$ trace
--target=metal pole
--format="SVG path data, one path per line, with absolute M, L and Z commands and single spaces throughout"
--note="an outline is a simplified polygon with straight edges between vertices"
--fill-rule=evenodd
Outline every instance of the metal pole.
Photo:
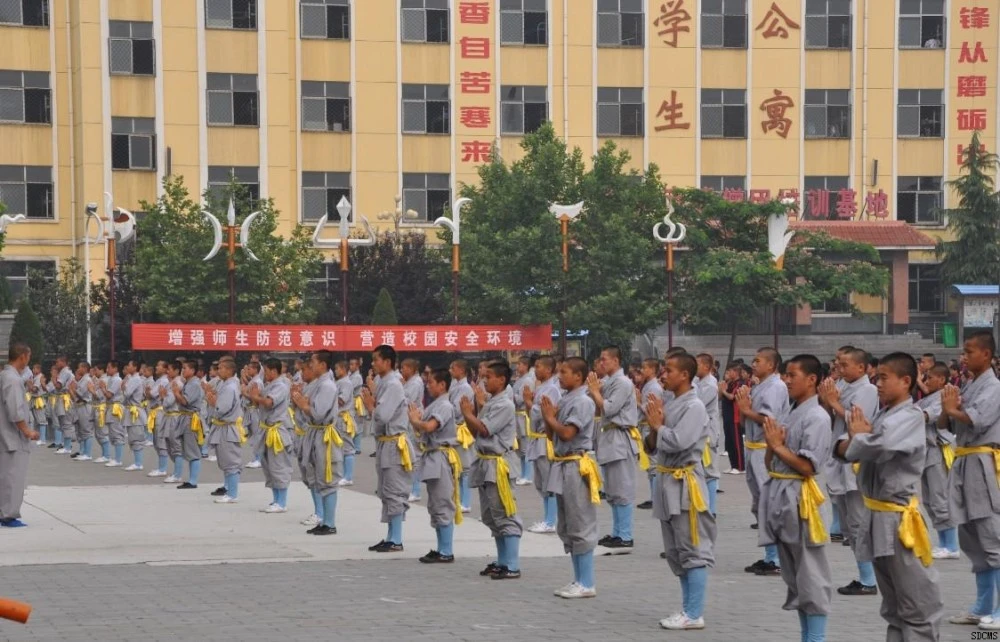
M 667 293 L 668 307 L 668 349 L 673 349 L 673 326 L 674 320 L 673 297 L 673 245 L 669 243 L 666 246 Z
M 85 244 L 84 259 L 85 267 L 84 271 L 85 289 L 85 312 L 86 334 L 86 359 L 89 364 L 92 360 L 92 335 L 90 317 L 91 300 L 90 293 L 90 240 L 88 230 L 89 216 L 85 215 L 85 224 L 84 228 Z
M 773 315 L 773 348 L 778 351 L 779 348 L 779 336 L 778 317 L 779 307 L 776 302 L 773 306 L 772 317 Z
M 109 285 L 109 306 L 110 328 L 110 357 L 113 361 L 116 355 L 115 318 L 116 307 L 115 300 L 115 293 L 116 247 L 113 230 L 107 241 Z M 112 223 L 114 221 L 112 213 Z
M 453 310 L 453 323 L 458 326 L 459 320 L 459 285 L 460 263 L 460 250 L 459 245 L 453 243 L 452 262 L 452 288 Z
M 567 346 L 567 296 L 569 265 L 568 260 L 568 227 L 569 219 L 565 217 L 560 218 L 562 238 L 563 270 L 563 284 L 561 318 L 560 351 L 564 359 L 566 358 Z
M 347 326 L 348 320 L 348 296 L 349 246 L 347 238 L 341 238 L 341 257 L 340 262 L 341 274 L 342 324 Z

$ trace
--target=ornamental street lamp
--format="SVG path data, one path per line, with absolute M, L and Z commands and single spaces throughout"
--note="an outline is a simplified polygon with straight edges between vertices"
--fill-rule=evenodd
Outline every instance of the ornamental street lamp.
M 673 348 L 674 307 L 673 302 L 673 283 L 674 263 L 673 254 L 675 245 L 681 242 L 686 236 L 686 225 L 672 222 L 671 217 L 675 211 L 669 196 L 666 199 L 667 212 L 662 221 L 653 227 L 653 236 L 664 245 L 666 270 L 667 274 L 668 330 L 668 350 Z
M 787 210 L 791 209 L 794 205 L 794 199 L 786 198 L 780 201 L 786 208 L 785 212 L 768 217 L 768 247 L 773 263 L 778 270 L 782 272 L 786 249 L 795 232 L 789 230 L 789 218 Z M 772 313 L 773 319 L 773 334 L 774 350 L 778 349 L 779 338 L 778 317 L 778 304 L 775 302 Z
M 350 214 L 353 206 L 345 197 L 341 197 L 337 207 L 339 217 L 339 238 L 331 239 L 321 239 L 320 236 L 323 228 L 327 223 L 329 214 L 324 214 L 318 222 L 313 234 L 313 242 L 316 247 L 323 248 L 330 248 L 339 247 L 340 253 L 341 288 L 342 300 L 342 322 L 345 326 L 348 321 L 348 289 L 349 247 L 374 246 L 376 239 L 375 235 L 367 218 L 362 215 L 358 216 L 365 229 L 366 237 L 362 238 L 350 238 Z
M 254 212 L 247 216 L 241 225 L 236 225 L 236 217 L 234 203 L 230 198 L 227 213 L 227 226 L 222 226 L 216 216 L 207 211 L 202 211 L 202 216 L 212 226 L 214 234 L 214 241 L 212 249 L 203 261 L 208 261 L 215 257 L 223 245 L 223 230 L 226 235 L 225 244 L 227 252 L 228 285 L 229 293 L 229 324 L 235 324 L 236 320 L 235 308 L 236 304 L 236 296 L 235 273 L 236 267 L 235 258 L 237 248 L 241 248 L 251 261 L 260 261 L 249 248 L 249 234 L 251 225 L 261 212 Z M 237 232 L 240 236 L 237 243 Z
M 562 241 L 563 273 L 563 291 L 561 317 L 560 351 L 565 359 L 567 346 L 567 291 L 569 267 L 568 242 L 569 231 L 568 226 L 571 221 L 576 219 L 582 212 L 584 208 L 584 201 L 572 205 L 550 204 L 549 210 L 560 222 Z
M 453 313 L 453 323 L 457 325 L 459 321 L 459 289 L 460 253 L 461 208 L 472 200 L 464 197 L 456 200 L 452 206 L 452 218 L 440 217 L 435 220 L 435 224 L 449 229 L 452 233 L 452 291 Z
M 106 268 L 109 280 L 110 359 L 114 360 L 116 353 L 116 300 L 115 296 L 116 284 L 117 251 L 116 244 L 128 241 L 134 236 L 136 223 L 134 215 L 130 211 L 114 206 L 113 197 L 110 193 L 104 192 L 104 217 L 98 215 L 96 204 L 87 204 L 85 225 L 92 218 L 97 222 L 97 236 L 93 239 L 93 243 L 101 243 L 105 245 L 106 261 Z M 89 246 L 92 240 L 85 232 L 86 242 L 85 249 L 86 253 L 85 260 L 87 264 L 86 295 L 87 299 L 88 361 L 91 357 L 91 344 L 90 311 Z
M 401 203 L 402 197 L 399 195 L 394 196 L 395 206 L 392 211 L 384 211 L 378 214 L 376 218 L 381 221 L 393 221 L 395 238 L 397 246 L 401 244 L 400 226 L 404 220 L 416 220 L 420 217 L 419 213 L 411 209 L 403 211 L 401 207 Z

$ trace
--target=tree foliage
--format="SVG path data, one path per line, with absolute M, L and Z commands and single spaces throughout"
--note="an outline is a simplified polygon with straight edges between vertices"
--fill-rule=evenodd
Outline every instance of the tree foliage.
M 14 319 L 9 339 L 9 343 L 22 342 L 31 348 L 33 362 L 41 361 L 44 355 L 44 341 L 41 324 L 27 297 L 23 297 L 20 301 Z
M 386 287 L 379 290 L 377 299 L 372 314 L 371 325 L 396 325 L 398 321 L 392 297 Z
M 54 278 L 42 271 L 29 271 L 26 296 L 30 301 L 39 318 L 46 320 L 42 326 L 43 340 L 47 355 L 67 354 L 71 359 L 82 358 L 86 352 L 87 318 L 86 293 L 86 282 L 83 265 L 75 257 L 62 262 L 58 275 Z

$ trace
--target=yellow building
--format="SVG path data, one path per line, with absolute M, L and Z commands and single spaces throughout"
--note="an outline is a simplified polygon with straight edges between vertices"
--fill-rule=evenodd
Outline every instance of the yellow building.
M 631 153 L 635 168 L 655 162 L 671 185 L 710 187 L 735 198 L 800 197 L 806 218 L 898 219 L 937 235 L 944 223 L 935 208 L 952 204 L 944 182 L 956 176 L 961 147 L 978 128 L 989 151 L 997 149 L 1000 6 L 988 0 L 0 0 L 0 200 L 29 221 L 9 228 L 4 270 L 16 287 L 29 263 L 82 255 L 85 205 L 111 192 L 117 205 L 136 210 L 141 199 L 154 200 L 165 175 L 182 175 L 195 194 L 234 175 L 262 196 L 273 197 L 283 216 L 282 229 L 316 220 L 344 195 L 375 224 L 377 213 L 393 209 L 393 194 L 420 216 L 402 224 L 428 227 L 497 141 L 505 159 L 518 158 L 520 136 L 549 118 L 559 135 L 588 155 L 609 139 Z M 896 281 L 914 313 L 941 311 L 943 297 L 931 254 L 922 251 Z M 103 257 L 91 258 L 94 277 L 102 271 Z

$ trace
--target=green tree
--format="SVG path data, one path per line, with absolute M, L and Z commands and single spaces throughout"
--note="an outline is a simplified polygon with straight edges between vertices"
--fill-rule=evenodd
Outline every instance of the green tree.
M 165 179 L 163 194 L 157 202 L 140 204 L 148 214 L 138 225 L 136 240 L 136 266 L 132 274 L 137 294 L 142 299 L 144 317 L 157 322 L 227 322 L 229 318 L 227 260 L 225 247 L 210 261 L 202 260 L 211 250 L 213 237 L 210 225 L 203 220 L 201 205 L 191 199 L 181 177 Z M 268 198 L 252 205 L 260 214 L 251 227 L 249 246 L 260 261 L 253 261 L 240 249 L 236 258 L 236 317 L 241 323 L 307 323 L 315 320 L 316 310 L 306 296 L 310 276 L 318 272 L 321 258 L 312 243 L 310 230 L 297 225 L 288 240 L 276 234 L 278 213 Z M 234 182 L 219 193 L 205 193 L 211 210 L 224 226 L 228 199 L 234 197 L 238 226 L 250 212 L 250 196 L 246 188 Z
M 41 361 L 44 355 L 44 341 L 41 324 L 38 317 L 35 313 L 28 298 L 24 297 L 20 301 L 13 323 L 9 339 L 9 343 L 24 342 L 31 348 L 33 361 Z
M 392 296 L 386 288 L 382 288 L 379 292 L 374 308 L 371 315 L 371 321 L 372 325 L 396 325 L 398 322 Z
M 74 258 L 70 258 L 62 263 L 59 272 L 54 278 L 50 273 L 35 270 L 29 271 L 26 298 L 29 298 L 39 318 L 46 320 L 42 327 L 44 345 L 47 355 L 67 354 L 72 360 L 85 355 L 87 330 L 86 281 L 83 267 L 80 261 Z
M 942 260 L 942 279 L 947 284 L 996 284 L 1000 278 L 1000 197 L 996 191 L 993 177 L 998 167 L 998 156 L 980 148 L 980 133 L 975 132 L 969 145 L 963 153 L 963 161 L 959 177 L 947 183 L 959 197 L 958 206 L 944 211 L 954 241 L 938 241 L 937 254 Z

